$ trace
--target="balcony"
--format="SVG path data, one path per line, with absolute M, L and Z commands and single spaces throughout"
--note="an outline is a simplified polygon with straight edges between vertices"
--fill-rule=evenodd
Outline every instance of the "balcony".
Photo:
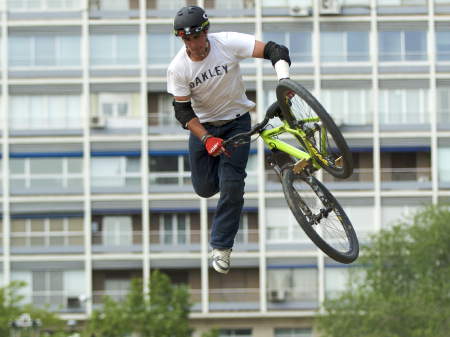
M 221 289 L 209 289 L 209 306 L 211 311 L 244 311 L 259 310 L 259 288 L 223 288 Z
M 405 189 L 418 190 L 422 190 L 426 189 L 431 190 L 431 167 L 426 167 L 422 168 L 380 168 L 381 176 L 381 188 L 387 190 L 400 190 Z
M 316 310 L 319 306 L 318 300 L 317 291 L 311 291 L 311 289 L 300 288 L 296 287 L 289 288 L 277 288 L 273 289 L 269 288 L 267 292 L 268 305 L 268 309 L 271 310 Z
M 53 311 L 61 313 L 80 313 L 85 311 L 84 305 L 80 299 L 81 294 L 83 293 L 64 290 L 58 291 L 53 290 L 37 291 L 33 290 L 31 297 L 30 295 L 31 303 L 34 305 L 41 308 L 48 308 Z

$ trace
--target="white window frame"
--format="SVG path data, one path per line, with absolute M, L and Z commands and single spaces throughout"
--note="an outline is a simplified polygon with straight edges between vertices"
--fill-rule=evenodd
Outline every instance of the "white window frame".
M 180 244 L 191 244 L 191 224 L 190 222 L 191 218 L 189 213 L 163 213 L 159 215 L 159 225 L 160 243 L 163 245 L 168 245 L 168 246 Z M 183 215 L 185 219 L 185 242 L 178 242 L 178 215 Z M 171 226 L 172 228 L 170 232 L 170 236 L 171 242 L 166 244 L 165 239 L 167 233 L 165 229 L 164 217 L 169 215 L 171 218 Z
M 337 124 L 354 125 L 372 125 L 371 98 L 369 89 L 327 89 L 325 88 L 321 90 L 321 101 Z M 349 105 L 353 95 L 359 95 L 361 103 L 360 109 L 363 113 L 360 118 L 361 124 L 351 124 L 352 118 L 351 120 L 350 114 Z M 343 105 L 344 106 L 340 107 L 339 114 L 336 114 L 333 110 L 334 103 L 331 100 L 331 92 L 336 92 L 341 94 L 343 98 Z
M 98 103 L 98 111 L 99 115 L 107 119 L 110 118 L 117 118 L 119 119 L 131 117 L 132 113 L 132 93 L 100 93 Z M 127 104 L 127 114 L 124 116 L 120 116 L 118 112 L 118 104 Z M 103 109 L 103 104 L 111 104 L 113 107 L 113 111 L 111 116 L 106 115 Z
M 115 246 L 131 246 L 133 243 L 133 220 L 131 216 L 104 216 L 102 220 L 102 241 L 103 245 L 108 247 Z M 107 228 L 107 225 L 112 225 L 111 228 Z
M 8 0 L 8 12 L 28 12 L 31 10 L 33 11 L 58 12 L 62 10 L 65 11 L 77 11 L 81 9 L 81 1 L 71 0 L 57 0 L 61 3 L 67 5 L 64 7 L 55 9 L 51 8 L 48 4 L 48 0 L 40 0 L 39 7 L 37 8 L 29 8 L 28 5 L 30 1 L 28 0 Z M 21 4 L 21 8 L 14 8 L 9 4 L 12 2 Z M 70 7 L 70 4 L 75 4 L 75 6 Z
M 103 178 L 106 176 L 100 172 L 94 172 L 94 170 L 91 170 L 91 182 L 94 187 L 122 187 L 126 186 L 126 182 L 127 178 L 136 178 L 140 180 L 141 176 L 140 172 L 126 172 L 128 156 L 105 156 L 107 157 L 99 156 L 100 157 L 93 156 L 90 160 L 102 159 L 119 160 L 119 170 L 118 174 L 107 176 L 110 178 L 114 178 L 114 184 L 106 184 L 96 185 L 95 182 L 97 178 Z
M 24 160 L 24 173 L 10 173 L 10 180 L 25 180 L 25 189 L 31 189 L 31 180 L 46 179 L 55 179 L 55 173 L 47 174 L 31 174 L 31 162 L 32 158 L 15 158 L 15 160 Z M 69 173 L 69 168 L 68 157 L 62 157 L 58 158 L 48 158 L 51 159 L 62 159 L 62 171 L 58 178 L 62 183 L 62 188 L 68 188 L 69 179 L 83 179 L 83 173 Z M 38 158 L 40 159 L 46 159 L 45 158 Z
M 391 124 L 390 120 L 392 119 L 393 114 L 400 114 L 400 124 L 408 125 L 411 119 L 410 112 L 406 110 L 407 108 L 407 91 L 412 90 L 418 90 L 420 105 L 417 112 L 418 114 L 418 124 L 430 124 L 430 117 L 429 113 L 427 109 L 428 105 L 428 97 L 429 93 L 427 88 L 408 89 L 400 88 L 396 89 L 392 88 L 392 89 L 379 89 L 380 125 L 386 125 Z M 401 106 L 394 111 L 390 111 L 389 100 L 389 94 L 393 91 L 401 95 Z

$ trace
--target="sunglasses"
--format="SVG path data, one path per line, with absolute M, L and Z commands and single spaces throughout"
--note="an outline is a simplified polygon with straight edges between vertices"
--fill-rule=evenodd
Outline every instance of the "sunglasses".
M 178 37 L 182 37 L 183 38 L 185 36 L 198 34 L 204 30 L 209 25 L 209 21 L 204 21 L 200 26 L 192 27 L 187 27 L 183 29 L 175 30 L 174 31 L 174 35 Z

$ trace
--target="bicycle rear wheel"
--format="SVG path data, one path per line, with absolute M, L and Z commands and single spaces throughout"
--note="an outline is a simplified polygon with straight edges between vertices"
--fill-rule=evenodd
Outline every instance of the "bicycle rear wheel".
M 303 130 L 306 135 L 306 140 L 313 149 L 310 153 L 321 167 L 334 176 L 338 178 L 347 178 L 353 173 L 353 162 L 351 153 L 347 144 L 340 131 L 328 113 L 309 91 L 299 84 L 289 79 L 285 79 L 280 81 L 276 89 L 277 99 L 282 112 L 282 116 L 287 122 L 291 128 Z M 301 145 L 306 149 L 308 148 L 302 138 L 298 137 L 297 138 Z
M 290 209 L 301 227 L 308 236 L 323 252 L 336 261 L 347 264 L 352 262 L 359 256 L 359 245 L 357 237 L 352 225 L 345 212 L 336 199 L 323 184 L 318 181 L 314 176 L 310 175 L 295 174 L 291 168 L 284 168 L 282 176 L 282 180 L 283 190 Z

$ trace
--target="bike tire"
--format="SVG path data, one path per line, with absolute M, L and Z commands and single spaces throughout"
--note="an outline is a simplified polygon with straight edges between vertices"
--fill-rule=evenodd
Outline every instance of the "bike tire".
M 282 112 L 282 116 L 287 122 L 290 127 L 294 129 L 302 129 L 307 135 L 308 140 L 315 150 L 309 152 L 319 165 L 333 176 L 341 179 L 349 177 L 353 171 L 353 162 L 351 152 L 342 134 L 329 114 L 311 93 L 305 88 L 299 84 L 289 79 L 282 79 L 276 88 L 277 100 Z M 317 118 L 321 121 L 319 123 L 306 121 L 309 118 Z M 302 147 L 307 149 L 303 141 L 300 137 L 296 137 Z M 322 136 L 326 136 L 326 142 L 320 141 Z
M 314 243 L 319 248 L 332 259 L 342 263 L 348 264 L 356 260 L 359 254 L 359 244 L 357 236 L 351 223 L 348 217 L 337 200 L 325 186 L 312 175 L 295 174 L 291 168 L 284 168 L 281 179 L 284 193 L 289 207 L 297 221 L 305 233 Z M 308 195 L 308 189 L 314 193 Z

